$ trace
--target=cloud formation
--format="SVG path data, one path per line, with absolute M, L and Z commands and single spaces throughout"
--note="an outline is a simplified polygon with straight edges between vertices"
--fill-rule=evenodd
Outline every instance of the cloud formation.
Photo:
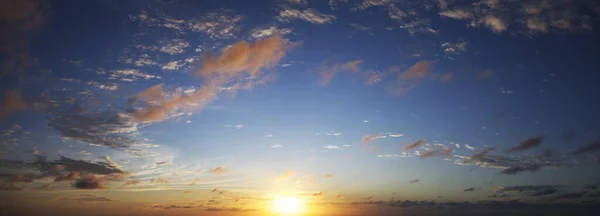
M 530 149 L 536 147 L 542 143 L 543 137 L 541 136 L 534 136 L 536 137 L 531 137 L 521 141 L 519 144 L 513 147 L 508 150 L 510 152 L 515 152 Z
M 416 148 L 421 145 L 425 143 L 425 140 L 424 139 L 420 139 L 408 145 L 403 148 L 402 152 Z
M 595 141 L 585 146 L 581 147 L 574 152 L 575 155 L 583 154 L 584 153 L 595 152 L 600 150 L 600 141 Z
M 2 119 L 2 118 L 12 113 L 13 111 L 18 110 L 22 110 L 26 108 L 27 107 L 25 102 L 21 99 L 20 92 L 16 90 L 11 90 L 4 94 L 2 101 L 0 101 L 0 123 Z
M 388 88 L 393 94 L 397 95 L 401 95 L 410 91 L 419 83 L 430 75 L 433 75 L 430 73 L 433 69 L 434 64 L 435 66 L 435 61 L 427 60 L 423 60 L 417 62 L 405 71 L 398 75 L 394 84 Z
M 359 65 L 363 63 L 363 60 L 355 60 L 349 62 L 338 64 L 334 64 L 330 66 L 323 64 L 320 68 L 321 76 L 319 82 L 319 84 L 324 85 L 328 84 L 335 75 L 339 72 L 347 71 L 356 73 L 360 70 Z
M 276 19 L 281 22 L 289 22 L 293 20 L 298 19 L 315 24 L 324 24 L 331 23 L 336 17 L 332 15 L 319 13 L 316 9 L 309 8 L 302 11 L 295 9 L 284 9 L 280 11 Z

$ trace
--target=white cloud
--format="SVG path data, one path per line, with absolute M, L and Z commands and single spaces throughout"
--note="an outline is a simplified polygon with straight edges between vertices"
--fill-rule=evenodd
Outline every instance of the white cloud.
M 456 149 L 457 148 L 460 148 L 460 144 L 455 144 Z
M 110 81 L 111 80 L 119 80 L 127 82 L 131 82 L 140 79 L 148 80 L 149 79 L 162 79 L 160 78 L 162 77 L 144 73 L 139 70 L 135 69 L 124 69 L 122 70 L 113 70 L 109 76 Z
M 334 136 L 338 136 L 342 134 L 343 133 L 337 132 L 335 133 L 327 133 L 327 135 Z
M 187 120 L 186 123 L 189 124 L 193 121 L 190 120 Z
M 190 45 L 189 44 L 188 42 L 181 39 L 174 39 L 170 41 L 162 41 L 161 43 L 161 47 L 158 49 L 162 52 L 172 55 L 184 53 L 186 48 Z
M 461 52 L 465 52 L 467 50 L 466 47 L 468 43 L 469 42 L 461 41 L 459 42 L 454 43 L 448 42 L 446 42 L 441 45 L 442 48 L 444 48 L 444 52 L 453 54 L 457 54 Z
M 183 66 L 183 65 L 182 61 L 172 61 L 162 66 L 163 71 L 164 70 L 177 70 Z
M 282 64 L 281 67 L 286 67 L 291 66 L 291 64 Z
M 238 15 L 234 15 L 229 11 L 221 11 L 215 12 L 208 13 L 197 19 L 194 19 L 187 22 L 187 25 L 190 30 L 196 32 L 201 32 L 207 35 L 212 39 L 220 39 L 233 37 L 235 33 L 239 30 L 240 22 L 241 24 L 242 17 Z
M 403 134 L 399 134 L 389 133 L 388 136 L 391 137 L 401 137 L 405 135 Z
M 468 145 L 470 144 L 465 144 L 464 147 L 472 151 L 476 150 L 475 149 L 475 147 Z
M 114 91 L 118 89 L 118 85 L 114 83 L 108 83 L 102 84 L 98 82 L 94 81 L 88 81 L 87 84 L 89 85 L 100 89 Z
M 150 56 L 146 54 L 144 54 L 134 62 L 132 63 L 135 65 L 139 67 L 147 66 L 151 66 L 159 64 L 148 57 Z
M 286 35 L 291 33 L 292 31 L 293 30 L 288 28 L 278 29 L 277 27 L 271 26 L 272 27 L 264 28 L 257 28 L 252 30 L 251 35 L 253 38 L 258 39 L 268 37 L 272 35 Z
M 244 127 L 244 125 L 240 124 L 236 124 L 238 125 L 225 125 L 225 127 L 232 127 L 238 129 L 240 129 Z
M 264 136 L 267 138 L 272 138 L 274 136 L 270 134 L 269 134 Z
M 401 155 L 395 154 L 380 154 L 382 155 L 377 155 L 378 158 L 387 158 L 394 159 L 402 157 Z
M 363 120 L 363 123 L 367 123 L 371 121 L 368 120 Z
M 324 146 L 324 148 L 332 150 L 335 149 L 341 149 L 339 146 L 335 145 L 326 145 L 328 146 Z
M 306 9 L 302 11 L 295 9 L 285 9 L 279 12 L 281 13 L 275 18 L 281 22 L 289 22 L 295 19 L 299 19 L 315 24 L 320 24 L 331 23 L 336 17 L 332 15 L 319 13 L 316 9 Z
M 355 23 L 350 23 L 349 25 L 356 29 L 360 31 L 364 31 L 367 32 L 371 30 L 371 28 L 366 26 Z
M 274 148 L 279 148 L 283 147 L 283 146 L 279 144 L 276 144 L 269 147 Z

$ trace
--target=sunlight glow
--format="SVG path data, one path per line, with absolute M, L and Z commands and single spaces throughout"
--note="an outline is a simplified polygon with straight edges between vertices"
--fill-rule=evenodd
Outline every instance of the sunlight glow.
M 295 197 L 283 197 L 281 198 L 277 198 L 273 200 L 273 210 L 278 213 L 280 214 L 287 215 L 298 214 L 302 212 L 303 211 L 303 207 L 301 201 Z

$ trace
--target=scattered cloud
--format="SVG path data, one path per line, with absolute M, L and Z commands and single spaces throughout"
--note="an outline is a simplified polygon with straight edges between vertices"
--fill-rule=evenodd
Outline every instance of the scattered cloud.
M 417 62 L 412 66 L 402 73 L 398 75 L 396 79 L 396 83 L 388 88 L 392 93 L 397 95 L 401 95 L 410 91 L 419 83 L 430 75 L 434 65 L 436 61 L 427 60 L 423 60 Z
M 349 62 L 338 64 L 334 64 L 330 66 L 323 64 L 320 68 L 321 76 L 319 82 L 319 84 L 324 85 L 328 84 L 335 75 L 339 72 L 347 71 L 356 73 L 360 70 L 359 65 L 363 63 L 363 60 L 355 60 Z
M 472 151 L 476 150 L 474 149 L 476 148 L 468 144 L 465 144 L 464 147 Z
M 131 82 L 136 81 L 141 79 L 145 80 L 156 79 L 161 79 L 161 77 L 150 74 L 145 73 L 137 69 L 123 69 L 119 70 L 112 70 L 108 78 L 110 80 L 118 80 L 124 82 Z
M 331 23 L 336 17 L 332 15 L 319 13 L 316 9 L 309 8 L 302 11 L 295 9 L 282 9 L 276 19 L 281 22 L 289 22 L 295 19 L 299 19 L 315 24 L 322 24 Z
M 172 61 L 162 66 L 163 71 L 164 70 L 177 70 L 183 66 L 183 62 L 181 61 Z
M 450 54 L 459 54 L 459 53 L 467 51 L 466 47 L 468 44 L 469 43 L 465 41 L 462 41 L 454 43 L 448 42 L 446 42 L 441 45 L 442 48 L 444 48 L 444 52 Z
M 412 183 L 410 184 L 415 183 L 421 182 L 420 181 L 420 179 L 413 179 L 415 180 L 410 180 L 409 183 Z
M 447 83 L 451 81 L 454 77 L 454 74 L 452 73 L 447 73 L 441 77 L 440 80 L 441 83 Z
M 77 180 L 79 177 L 79 172 L 70 172 L 68 175 L 64 176 L 59 176 L 54 179 L 54 182 L 71 181 Z
M 210 170 L 209 172 L 217 174 L 225 173 L 229 171 L 229 169 L 219 166 L 215 168 Z
M 382 155 L 377 155 L 378 158 L 388 158 L 393 159 L 402 157 L 401 155 L 395 154 L 380 154 Z
M 487 148 L 471 156 L 470 159 L 474 161 L 480 161 L 486 154 L 495 149 L 494 147 L 490 147 L 488 148 Z
M 525 171 L 534 172 L 535 172 L 541 169 L 541 166 L 537 164 L 528 164 L 530 165 L 515 166 L 505 169 L 501 171 L 501 174 L 505 174 L 512 175 L 520 173 Z
M 355 29 L 361 31 L 366 32 L 370 32 L 371 28 L 360 24 L 354 23 L 350 23 L 349 25 Z

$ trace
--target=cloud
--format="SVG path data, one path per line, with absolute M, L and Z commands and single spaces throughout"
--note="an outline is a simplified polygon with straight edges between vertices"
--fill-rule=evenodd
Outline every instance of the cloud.
M 101 179 L 96 176 L 92 175 L 92 176 L 82 179 L 77 180 L 73 186 L 78 189 L 100 189 L 104 188 L 103 184 L 101 180 Z
M 557 200 L 562 199 L 576 199 L 581 198 L 588 193 L 584 191 L 580 192 L 568 193 L 563 193 L 553 198 Z
M 328 66 L 324 64 L 320 67 L 321 76 L 319 82 L 319 84 L 324 85 L 328 84 L 333 77 L 339 72 L 346 71 L 353 72 L 355 73 L 359 71 L 359 65 L 363 63 L 363 60 L 356 60 L 352 61 L 340 64 L 334 64 L 330 66 Z
M 390 137 L 394 137 L 395 138 L 404 136 L 404 134 L 389 133 L 388 136 Z
M 325 174 L 324 177 L 327 178 L 331 178 L 334 176 L 331 174 Z
M 341 147 L 336 145 L 326 145 L 328 146 L 324 146 L 324 148 L 332 150 L 336 149 L 341 150 Z
M 502 170 L 504 171 L 501 171 L 501 174 L 506 174 L 511 175 L 518 174 L 518 173 L 526 171 L 535 172 L 541 169 L 541 166 L 537 164 L 529 164 L 531 165 L 515 166 Z
M 302 11 L 295 9 L 282 9 L 276 19 L 281 22 L 289 22 L 295 19 L 299 19 L 315 24 L 322 24 L 331 23 L 336 17 L 332 15 L 319 13 L 316 9 L 309 8 Z
M 136 81 L 140 79 L 148 80 L 151 79 L 161 79 L 161 77 L 150 74 L 145 73 L 137 69 L 122 69 L 118 70 L 115 70 L 111 71 L 111 73 L 108 78 L 110 80 L 119 80 L 125 82 L 131 82 Z
M 466 47 L 469 43 L 465 41 L 461 41 L 459 42 L 454 43 L 448 42 L 446 42 L 441 45 L 442 48 L 444 48 L 444 52 L 446 53 L 453 54 L 460 54 L 458 53 L 467 51 Z
M 441 83 L 447 83 L 451 81 L 454 77 L 453 73 L 447 73 L 441 77 L 440 80 Z
M 470 144 L 465 144 L 464 147 L 472 151 L 476 150 L 475 149 L 474 147 L 469 145 Z
M 283 0 L 289 3 L 300 5 L 304 5 L 308 4 L 308 1 L 306 0 Z
M 229 171 L 229 169 L 219 166 L 213 169 L 209 170 L 209 172 L 217 174 L 225 173 Z
M 93 112 L 82 110 L 82 107 L 75 107 L 55 114 L 48 118 L 48 126 L 58 132 L 63 138 L 76 140 L 94 146 L 105 146 L 117 149 L 122 149 L 130 147 L 138 142 L 129 135 L 137 130 L 137 124 L 128 121 L 126 117 L 113 111 Z
M 489 147 L 491 148 L 487 148 L 478 153 L 475 154 L 470 157 L 471 160 L 475 161 L 479 161 L 489 152 L 495 149 L 494 147 Z
M 384 154 L 380 155 L 377 155 L 378 158 L 388 158 L 393 159 L 402 157 L 401 155 L 395 154 Z
M 547 190 L 559 189 L 565 186 L 559 185 L 516 185 L 514 186 L 504 186 L 500 188 L 495 192 L 499 193 L 506 192 L 510 192 L 514 191 L 522 193 L 537 192 Z
M 282 181 L 294 176 L 296 175 L 291 171 L 285 171 L 287 172 L 282 175 L 277 177 L 276 180 L 277 181 Z
M 159 51 L 165 53 L 172 55 L 182 54 L 182 53 L 186 52 L 185 48 L 189 47 L 189 43 L 186 41 L 182 39 L 173 39 L 169 41 L 161 41 Z
M 521 141 L 519 144 L 513 147 L 508 150 L 510 152 L 515 152 L 530 149 L 536 147 L 542 143 L 543 137 L 541 136 L 534 136 L 536 137 L 531 137 Z
M 419 154 L 420 159 L 421 158 L 424 158 L 434 156 L 436 155 L 437 151 L 431 148 L 429 148 L 424 151 L 424 152 Z
M 17 90 L 12 90 L 5 93 L 4 97 L 0 103 L 0 121 L 1 121 L 3 117 L 8 115 L 12 113 L 13 111 L 18 110 L 22 110 L 26 108 L 26 104 L 21 98 L 20 92 Z
M 54 182 L 71 181 L 77 180 L 79 177 L 79 172 L 71 172 L 66 176 L 59 176 L 54 179 Z
M 269 147 L 274 148 L 279 148 L 283 147 L 283 146 L 279 144 L 276 144 Z
M 485 27 L 496 33 L 500 33 L 507 32 L 528 35 L 544 34 L 552 32 L 571 32 L 575 33 L 589 31 L 592 27 L 590 16 L 593 12 L 583 9 L 586 7 L 593 7 L 593 0 L 573 1 L 552 1 L 524 0 L 515 5 L 508 1 L 482 1 L 477 3 L 457 2 L 438 14 L 448 18 L 468 21 L 470 26 L 475 27 Z
M 135 185 L 139 185 L 137 184 L 141 183 L 141 181 L 137 179 L 132 179 L 127 181 L 121 186 Z
M 206 13 L 198 18 L 192 19 L 185 23 L 186 26 L 190 31 L 203 33 L 209 36 L 210 39 L 223 39 L 235 37 L 235 33 L 239 31 L 242 19 L 242 16 L 234 15 L 232 11 L 226 10 L 221 10 L 214 12 Z
M 462 192 L 471 192 L 475 191 L 475 188 L 469 188 L 467 189 L 466 189 Z
M 254 39 L 259 39 L 267 37 L 274 35 L 286 35 L 292 33 L 292 29 L 286 28 L 284 28 L 280 29 L 274 26 L 271 26 L 267 28 L 256 28 L 251 31 L 251 37 L 256 38 Z
M 355 23 L 350 23 L 349 25 L 357 30 L 361 31 L 368 32 L 372 29 L 366 26 Z
M 385 138 L 385 136 L 380 135 L 382 134 L 377 133 L 376 134 L 370 135 L 364 135 L 362 139 L 363 144 L 364 143 L 368 143 L 376 139 L 383 138 Z
M 595 141 L 585 146 L 581 147 L 574 152 L 575 155 L 577 155 L 590 152 L 595 152 L 600 150 L 600 141 Z
M 14 184 L 1 184 L 0 187 L 0 191 L 4 190 L 7 191 L 11 191 L 22 190 L 22 188 L 17 186 Z
M 74 198 L 72 199 L 78 201 L 95 202 L 108 202 L 113 201 L 113 200 L 103 197 L 95 195 L 87 194 L 80 194 L 80 196 L 76 198 Z
M 477 74 L 477 78 L 482 79 L 487 79 L 492 77 L 493 75 L 494 77 L 495 71 L 490 69 L 487 69 L 482 71 Z
M 424 139 L 420 139 L 410 144 L 403 148 L 402 152 L 406 152 L 405 151 L 413 149 L 425 143 L 425 140 Z
M 392 93 L 397 95 L 401 95 L 413 89 L 419 83 L 427 77 L 433 69 L 435 61 L 427 60 L 423 60 L 417 62 L 412 66 L 402 73 L 398 75 L 396 82 L 394 85 L 388 88 Z
M 0 23 L 2 23 L 0 29 L 3 33 L 0 37 L 0 55 L 3 55 L 0 71 L 0 79 L 20 73 L 27 67 L 34 63 L 29 56 L 29 40 L 46 21 L 45 18 L 46 14 L 42 2 L 35 0 L 12 0 L 10 1 L 0 1 Z
M 410 180 L 409 183 L 412 183 L 410 184 L 415 183 L 421 182 L 420 181 L 420 179 L 413 179 L 415 180 Z
M 527 194 L 527 196 L 543 196 L 557 193 L 558 191 L 558 189 L 554 188 L 548 188 L 550 189 L 545 189 L 537 191 Z
M 163 71 L 164 70 L 177 70 L 183 66 L 182 61 L 172 61 L 162 66 Z

